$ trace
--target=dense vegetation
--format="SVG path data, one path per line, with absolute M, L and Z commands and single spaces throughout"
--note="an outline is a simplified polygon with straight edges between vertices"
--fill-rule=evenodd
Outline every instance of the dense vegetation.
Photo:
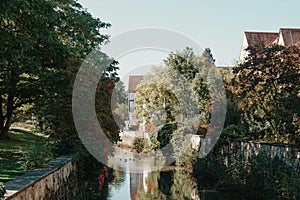
M 54 159 L 53 153 L 51 151 L 51 141 L 46 135 L 40 134 L 34 131 L 33 126 L 32 128 L 22 126 L 24 127 L 14 127 L 10 130 L 10 134 L 11 140 L 6 141 L 0 140 L 0 153 L 1 157 L 0 164 L 0 182 L 6 182 L 11 180 L 21 175 L 25 172 L 39 167 L 53 159 Z
M 199 190 L 210 189 L 221 191 L 230 191 L 239 194 L 245 199 L 253 200 L 292 199 L 296 200 L 300 198 L 300 173 L 299 169 L 289 165 L 277 157 L 274 159 L 264 152 L 259 153 L 257 156 L 253 156 L 246 159 L 243 154 L 224 151 L 221 150 L 228 149 L 228 145 L 220 145 L 204 159 L 199 159 L 194 167 L 194 174 L 197 179 Z M 229 160 L 226 165 L 224 160 Z
M 85 150 L 78 137 L 74 124 L 72 114 L 72 87 L 78 70 L 83 60 L 95 46 L 108 42 L 108 36 L 101 33 L 102 29 L 110 27 L 111 25 L 96 19 L 75 0 L 55 1 L 40 0 L 42 1 L 21 0 L 5 1 L 0 2 L 0 46 L 2 50 L 0 56 L 0 141 L 4 144 L 1 148 L 13 143 L 15 150 L 22 146 L 10 128 L 13 122 L 21 122 L 32 116 L 37 124 L 38 132 L 45 135 L 45 138 L 52 138 L 46 141 L 42 140 L 38 141 L 43 143 L 43 148 L 48 142 L 53 150 L 47 153 L 55 157 L 61 154 L 76 153 L 74 158 L 78 160 L 78 169 L 82 172 L 81 176 L 85 176 L 84 172 L 94 167 L 99 168 L 104 166 L 98 162 Z M 104 126 L 105 134 L 114 142 L 119 141 L 118 128 L 114 121 L 111 109 L 111 92 L 118 80 L 117 73 L 117 61 L 112 61 L 110 65 L 106 67 L 100 80 L 96 94 L 101 102 L 97 103 L 99 114 L 100 124 Z M 30 169 L 37 166 L 45 152 L 33 156 L 32 154 L 22 155 L 24 167 Z M 35 141 L 32 134 L 32 140 L 25 144 L 29 151 L 30 143 Z M 10 156 L 9 152 L 5 152 L 1 157 Z
M 205 50 L 202 57 L 193 55 L 191 48 L 172 54 L 167 58 L 165 67 L 155 69 L 152 75 L 146 76 L 145 81 L 138 87 L 136 96 L 137 112 L 147 124 L 151 125 L 150 131 L 153 151 L 160 149 L 170 142 L 173 148 L 173 154 L 176 158 L 176 165 L 184 167 L 186 171 L 193 172 L 198 182 L 199 190 L 206 189 L 233 191 L 240 194 L 247 199 L 299 199 L 300 172 L 297 168 L 290 166 L 279 158 L 272 159 L 263 153 L 252 157 L 246 161 L 242 154 L 230 154 L 230 162 L 225 165 L 228 155 L 222 149 L 227 148 L 228 142 L 243 139 L 259 141 L 278 142 L 299 146 L 300 135 L 299 118 L 300 93 L 299 83 L 300 51 L 299 47 L 285 47 L 276 45 L 267 48 L 260 46 L 249 48 L 249 56 L 235 67 L 232 72 L 221 71 L 227 95 L 227 114 L 221 137 L 213 151 L 205 159 L 199 159 L 196 152 L 191 148 L 186 148 L 185 153 L 178 157 L 177 153 L 185 145 L 176 143 L 177 139 L 186 134 L 203 134 L 203 130 L 199 126 L 196 132 L 188 126 L 184 126 L 176 121 L 177 114 L 188 113 L 177 109 L 181 102 L 173 92 L 181 94 L 182 99 L 189 99 L 183 94 L 186 92 L 198 98 L 199 105 L 191 106 L 189 101 L 187 107 L 197 109 L 200 113 L 195 123 L 204 124 L 209 123 L 210 111 L 210 101 L 211 97 L 207 90 L 207 86 L 210 79 L 201 74 L 201 67 L 205 68 L 207 63 L 213 64 L 214 60 L 209 50 Z M 174 78 L 174 70 L 182 74 L 193 89 L 188 92 L 185 86 L 183 92 L 167 86 L 176 84 L 168 81 Z
M 195 55 L 192 49 L 188 48 L 171 54 L 165 59 L 165 66 L 154 69 L 153 74 L 146 76 L 142 84 L 138 87 L 136 97 L 136 111 L 142 124 L 147 125 L 147 131 L 151 133 L 151 150 L 158 150 L 171 143 L 175 164 L 185 169 L 188 175 L 178 171 L 170 175 L 171 179 L 165 183 L 164 172 L 159 173 L 161 177 L 149 177 L 149 184 L 155 184 L 151 193 L 142 193 L 139 198 L 164 198 L 168 195 L 178 199 L 188 198 L 197 185 L 201 189 L 211 188 L 221 190 L 232 190 L 243 195 L 247 199 L 300 199 L 300 181 L 299 169 L 296 169 L 277 159 L 271 159 L 263 154 L 250 158 L 246 163 L 240 155 L 233 155 L 228 165 L 223 162 L 226 156 L 221 150 L 230 141 L 241 138 L 251 140 L 277 142 L 300 146 L 300 48 L 295 46 L 287 47 L 275 45 L 267 48 L 263 46 L 250 47 L 248 57 L 234 68 L 233 74 L 222 74 L 227 96 L 227 114 L 221 139 L 213 151 L 204 159 L 199 159 L 196 151 L 184 143 L 180 143 L 186 134 L 194 134 L 205 136 L 210 120 L 213 102 L 217 102 L 220 92 L 214 90 L 209 86 L 224 84 L 214 78 L 214 59 L 209 48 L 204 50 L 201 56 Z M 42 166 L 45 162 L 61 154 L 72 154 L 77 162 L 80 179 L 94 179 L 96 174 L 88 172 L 97 170 L 101 174 L 98 178 L 98 189 L 107 192 L 106 180 L 113 180 L 110 174 L 112 170 L 99 163 L 86 151 L 77 134 L 72 115 L 72 92 L 74 80 L 83 61 L 92 49 L 107 42 L 109 37 L 101 33 L 102 29 L 109 28 L 110 24 L 94 18 L 74 0 L 42 0 L 38 1 L 26 0 L 3 0 L 0 4 L 0 141 L 1 146 L 0 169 L 0 181 L 7 181 L 31 169 Z M 95 104 L 98 120 L 106 136 L 115 144 L 119 140 L 119 130 L 124 125 L 122 121 L 128 118 L 124 86 L 118 79 L 118 62 L 108 57 L 111 62 L 104 70 L 97 87 Z M 10 128 L 14 122 L 22 122 L 31 117 L 36 126 L 35 132 Z M 142 152 L 144 147 L 148 147 L 144 139 L 138 138 L 133 142 L 137 152 Z M 86 191 L 91 186 L 83 181 L 81 190 Z M 186 186 L 179 180 L 187 178 L 191 180 Z M 183 188 L 184 192 L 178 193 L 173 185 Z M 0 182 L 0 197 L 4 192 L 4 185 Z M 108 147 L 100 146 L 105 153 Z M 10 173 L 9 168 L 14 168 L 15 173 Z M 193 172 L 196 178 L 191 177 Z

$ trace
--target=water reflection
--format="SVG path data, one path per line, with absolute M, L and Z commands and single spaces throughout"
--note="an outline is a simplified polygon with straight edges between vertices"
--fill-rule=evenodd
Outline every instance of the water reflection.
M 170 171 L 166 171 L 154 172 L 149 173 L 147 178 L 145 180 L 147 187 L 143 189 L 139 190 L 137 198 L 132 200 L 137 200 L 168 199 L 187 199 L 200 200 L 199 194 L 197 189 L 197 185 L 195 180 L 192 176 L 185 172 L 181 170 L 174 170 Z
M 168 200 L 172 199 L 181 200 L 188 200 L 186 199 L 197 200 L 228 199 L 232 200 L 240 198 L 232 194 L 217 193 L 213 191 L 207 191 L 203 190 L 199 191 L 199 189 L 204 187 L 198 187 L 197 183 L 204 183 L 193 176 L 194 175 L 174 167 L 166 167 L 158 171 L 153 171 L 152 167 L 160 164 L 152 164 L 157 161 L 141 157 L 131 152 L 125 152 L 119 151 L 109 160 L 110 166 L 114 166 L 115 169 L 121 166 L 123 167 L 119 170 L 113 170 L 113 179 L 108 184 L 108 196 L 100 199 L 115 200 L 151 200 L 155 199 L 160 200 Z M 131 170 L 132 166 L 135 170 Z
M 151 200 L 155 199 L 160 200 L 170 200 L 172 199 L 181 200 L 239 200 L 242 198 L 240 196 L 230 193 L 223 193 L 212 191 L 198 190 L 197 179 L 193 175 L 186 172 L 178 169 L 168 170 L 157 171 L 146 173 L 131 173 L 120 171 L 114 171 L 113 173 L 114 177 L 113 181 L 109 183 L 109 188 L 107 200 Z
M 160 171 L 140 173 L 130 173 L 119 171 L 114 171 L 114 179 L 109 185 L 109 197 L 106 199 L 113 200 L 127 199 L 130 200 L 142 200 L 165 199 L 187 199 L 200 200 L 199 194 L 197 189 L 197 185 L 195 179 L 190 175 L 181 170 L 170 170 L 168 171 Z

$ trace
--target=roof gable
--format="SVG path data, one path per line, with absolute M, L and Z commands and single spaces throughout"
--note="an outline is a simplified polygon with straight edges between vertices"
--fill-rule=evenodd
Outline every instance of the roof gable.
M 300 28 L 281 28 L 280 31 L 280 37 L 282 37 L 284 43 L 284 47 L 285 46 L 289 47 L 294 45 L 299 46 L 300 46 Z
M 129 76 L 128 91 L 130 93 L 135 93 L 136 91 L 136 89 L 139 83 L 143 80 L 144 76 Z
M 248 44 L 248 46 L 252 46 L 253 47 L 258 45 L 262 43 L 266 46 L 268 46 L 273 44 L 277 41 L 278 35 L 278 33 L 274 32 L 245 32 L 245 36 L 247 40 Z

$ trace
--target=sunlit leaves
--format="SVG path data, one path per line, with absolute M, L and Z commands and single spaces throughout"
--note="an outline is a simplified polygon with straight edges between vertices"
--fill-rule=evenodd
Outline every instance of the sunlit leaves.
M 299 120 L 294 121 L 296 115 L 297 120 L 299 118 L 300 100 L 298 96 L 297 96 L 300 90 L 300 59 L 299 60 L 300 51 L 298 47 L 293 47 L 273 46 L 268 48 L 264 48 L 259 46 L 249 48 L 250 53 L 245 62 L 240 64 L 234 69 L 237 74 L 235 80 L 235 93 L 238 97 L 240 106 L 244 114 L 244 118 L 249 123 L 251 131 L 256 137 L 274 140 L 280 142 L 288 142 L 295 143 L 297 137 L 300 138 L 296 133 L 299 128 Z

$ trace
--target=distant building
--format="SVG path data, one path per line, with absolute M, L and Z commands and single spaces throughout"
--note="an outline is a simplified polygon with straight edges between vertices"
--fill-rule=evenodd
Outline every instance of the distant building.
M 217 68 L 219 72 L 224 73 L 231 73 L 233 69 L 233 66 L 216 66 L 216 70 Z
M 270 46 L 274 44 L 277 44 L 288 47 L 296 45 L 296 46 L 300 46 L 300 28 L 282 28 L 277 32 L 250 32 L 248 31 L 244 32 L 244 35 L 239 59 L 242 61 L 248 56 L 248 52 L 246 49 L 251 46 L 253 47 L 262 44 L 266 47 Z
M 278 44 L 284 46 L 290 47 L 291 46 L 300 46 L 300 28 L 296 28 L 292 29 L 281 28 L 279 33 Z
M 240 54 L 240 60 L 244 60 L 248 55 L 248 51 L 246 49 L 251 46 L 253 47 L 258 45 L 260 44 L 264 44 L 266 47 L 271 45 L 277 43 L 278 37 L 278 33 L 276 32 L 244 32 L 244 34 L 241 51 Z
M 132 129 L 136 130 L 136 123 L 137 117 L 135 113 L 135 100 L 134 102 L 135 97 L 136 89 L 140 82 L 143 80 L 144 76 L 129 76 L 128 89 L 128 99 L 129 117 L 129 128 Z

